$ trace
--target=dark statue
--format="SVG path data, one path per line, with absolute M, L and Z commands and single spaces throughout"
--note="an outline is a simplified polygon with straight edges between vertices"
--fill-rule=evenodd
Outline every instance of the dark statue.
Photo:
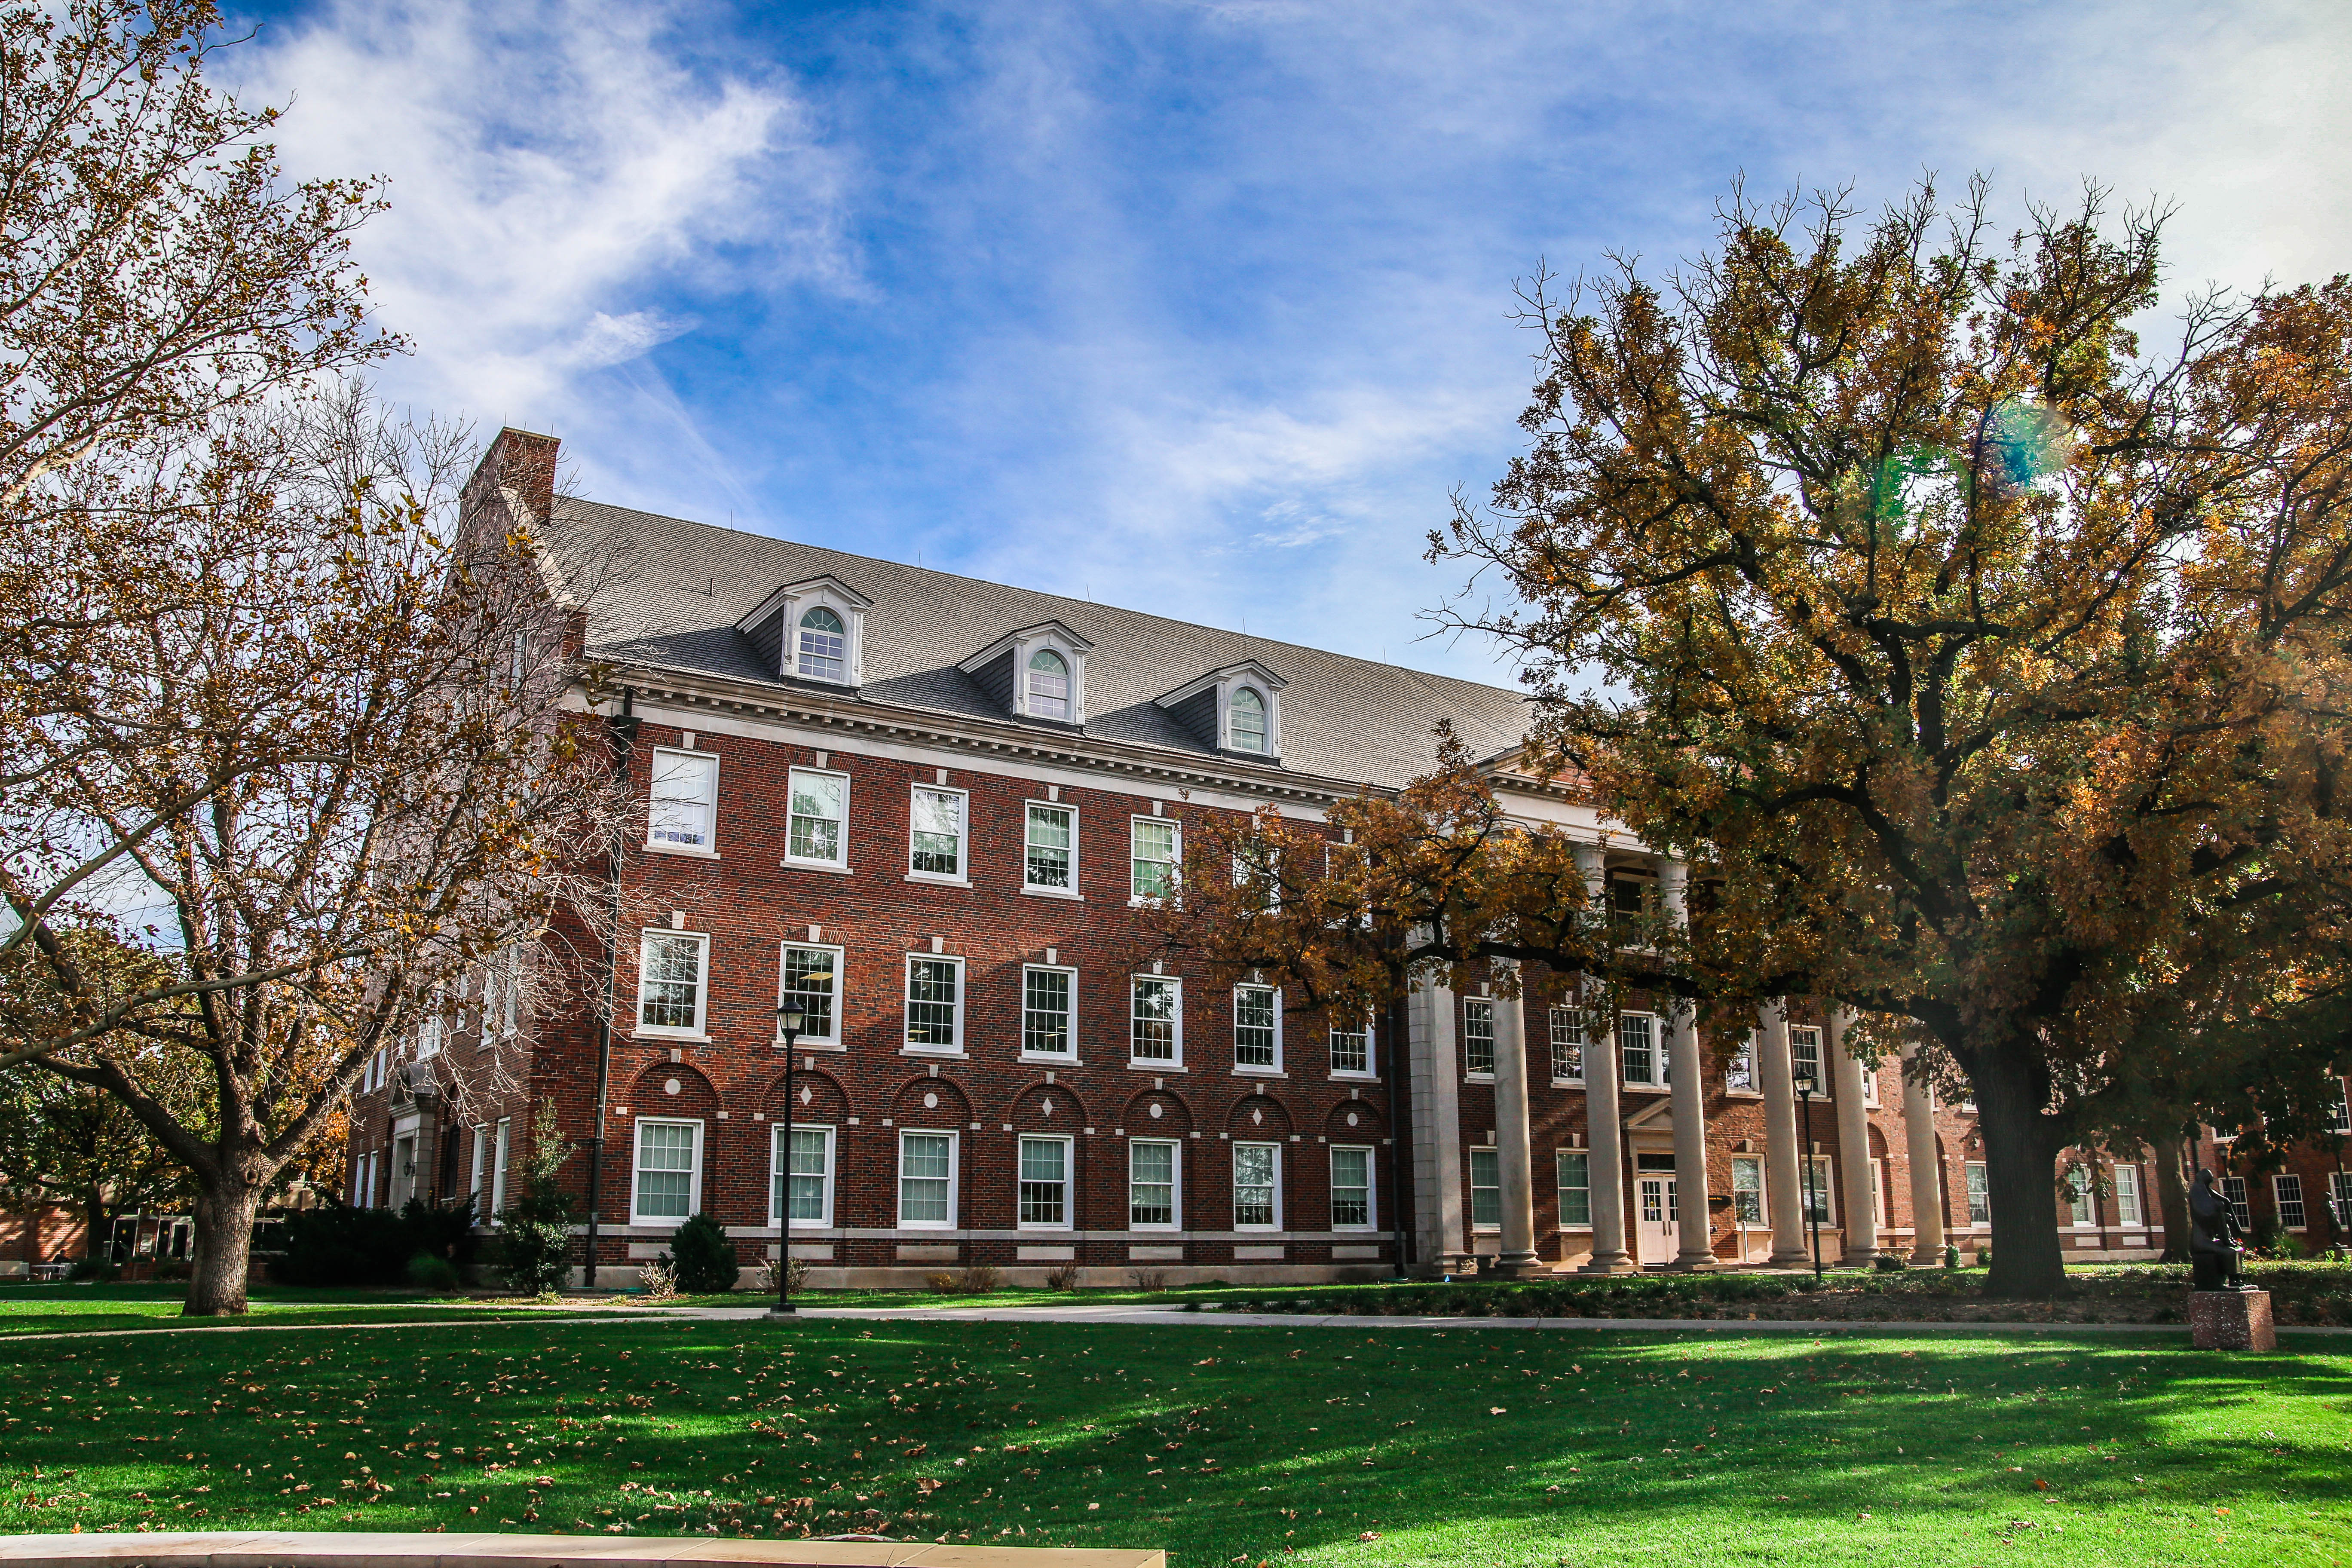
M 2231 1203 L 2217 1185 L 2211 1171 L 2200 1168 L 2189 1197 L 2193 1289 L 2203 1291 L 2250 1289 L 2240 1269 L 2245 1250 Z

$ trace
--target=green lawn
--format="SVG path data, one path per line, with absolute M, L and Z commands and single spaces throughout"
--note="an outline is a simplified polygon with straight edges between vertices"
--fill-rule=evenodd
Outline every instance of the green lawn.
M 2172 1336 L 1830 1339 L 1507 1331 L 803 1321 L 792 1325 L 643 1319 L 530 1325 L 487 1322 L 368 1332 L 0 1346 L 0 1485 L 10 1531 L 274 1527 L 799 1534 L 874 1526 L 927 1539 L 1164 1546 L 1181 1568 L 1265 1563 L 2342 1563 L 2352 1557 L 2352 1358 L 2310 1338 L 2273 1357 L 2200 1355 Z
M 235 1328 L 260 1321 L 280 1326 L 371 1321 L 407 1322 L 529 1315 L 526 1310 L 467 1306 L 446 1293 L 310 1289 L 254 1292 L 249 1318 L 182 1318 L 184 1286 L 137 1284 L 133 1285 L 51 1285 L 0 1288 L 0 1341 L 15 1335 L 133 1329 Z

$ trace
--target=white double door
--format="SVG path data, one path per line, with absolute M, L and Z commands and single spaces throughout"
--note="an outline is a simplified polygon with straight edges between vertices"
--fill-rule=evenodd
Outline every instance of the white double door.
M 1636 1261 L 1644 1265 L 1670 1263 L 1678 1252 L 1679 1236 L 1676 1219 L 1676 1180 L 1671 1175 L 1646 1173 L 1635 1177 Z

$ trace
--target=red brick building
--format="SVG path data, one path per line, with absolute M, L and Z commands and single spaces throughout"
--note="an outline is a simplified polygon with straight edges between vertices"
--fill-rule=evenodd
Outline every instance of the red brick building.
M 1428 990 L 1366 1027 L 1288 1009 L 1270 988 L 1223 985 L 1144 960 L 1134 918 L 1204 814 L 1276 806 L 1305 822 L 1361 788 L 1393 789 L 1432 766 L 1440 719 L 1486 756 L 1509 809 L 1591 841 L 1587 878 L 1620 899 L 1680 898 L 1681 870 L 1607 828 L 1597 811 L 1508 773 L 1525 712 L 1519 693 L 771 538 L 555 498 L 546 491 L 474 500 L 526 510 L 564 557 L 598 541 L 626 542 L 626 579 L 580 610 L 583 641 L 626 693 L 627 766 L 651 809 L 620 866 L 629 936 L 583 971 L 575 1004 L 525 1011 L 500 973 L 450 999 L 446 1019 L 372 1068 L 354 1111 L 350 1195 L 362 1204 L 468 1193 L 502 1208 L 534 1102 L 552 1100 L 568 1139 L 593 1152 L 566 1168 L 583 1207 L 594 1163 L 600 1278 L 618 1283 L 692 1212 L 713 1214 L 749 1259 L 775 1253 L 782 1209 L 816 1282 L 909 1283 L 961 1264 L 996 1264 L 1019 1279 L 1074 1263 L 1097 1281 L 1161 1268 L 1172 1279 L 1297 1279 L 1447 1268 L 1481 1254 L 1518 1268 L 1794 1258 L 1810 1245 L 1803 1143 L 1826 1253 L 1934 1255 L 1985 1237 L 1972 1120 L 1839 1050 L 1837 1020 L 1793 1005 L 1729 1051 L 1671 1016 L 1626 1014 L 1609 1049 L 1588 1051 L 1554 976 L 1530 975 L 1522 999 Z M 2148 1168 L 2111 1171 L 2069 1235 L 2081 1255 L 2142 1255 L 2161 1245 Z M 795 1052 L 789 1147 L 779 1008 L 790 996 L 810 1019 Z M 551 441 L 507 432 L 537 460 L 507 470 L 551 472 Z M 608 985 L 615 1001 L 609 1043 L 588 994 Z M 1819 1090 L 1801 1105 L 1791 1084 L 1809 1070 Z

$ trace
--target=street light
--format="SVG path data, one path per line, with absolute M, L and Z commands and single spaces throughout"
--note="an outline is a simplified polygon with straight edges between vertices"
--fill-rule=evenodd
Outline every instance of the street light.
M 797 1040 L 806 1021 L 803 1005 L 797 995 L 788 996 L 776 1012 L 786 1049 L 782 1142 L 782 1167 L 778 1196 L 779 1233 L 777 1272 L 777 1301 L 767 1315 L 772 1319 L 796 1317 L 796 1310 L 791 1300 L 790 1247 L 793 1139 L 793 1079 Z
M 1816 1170 L 1810 1131 L 1810 1100 L 1818 1089 L 1818 1080 L 1810 1070 L 1797 1074 L 1794 1082 L 1795 1090 L 1800 1100 L 1802 1117 L 1802 1145 L 1804 1152 L 1806 1206 L 1811 1228 L 1813 1260 L 1817 1287 L 1822 1283 L 1822 1272 L 1820 1235 L 1820 1207 L 1815 1194 Z

